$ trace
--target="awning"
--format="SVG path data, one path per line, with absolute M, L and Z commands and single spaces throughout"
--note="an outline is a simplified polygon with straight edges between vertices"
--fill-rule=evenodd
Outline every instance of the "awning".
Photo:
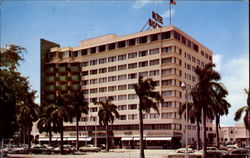
M 91 137 L 88 137 L 84 138 L 79 138 L 79 141 L 91 141 L 92 138 Z
M 133 140 L 138 141 L 136 140 L 140 140 L 140 137 L 134 137 Z M 143 137 L 144 141 L 146 137 Z
M 172 137 L 146 137 L 146 142 L 147 140 L 150 141 L 159 141 L 157 140 L 166 141 L 171 141 Z
M 71 141 L 76 141 L 78 139 L 74 137 L 68 137 L 68 139 L 66 140 Z
M 132 137 L 123 137 L 122 136 L 121 141 L 130 141 L 134 138 Z
M 63 141 L 67 141 L 67 139 L 69 138 L 65 137 L 64 136 Z M 61 141 L 61 138 L 57 138 L 57 141 Z
M 38 141 L 49 141 L 49 138 L 39 138 Z

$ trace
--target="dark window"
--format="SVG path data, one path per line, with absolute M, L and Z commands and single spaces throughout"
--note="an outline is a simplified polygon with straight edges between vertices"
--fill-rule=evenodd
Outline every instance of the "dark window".
M 85 49 L 81 51 L 81 54 L 82 56 L 87 55 L 87 49 Z
M 111 43 L 110 45 L 109 43 L 109 50 L 115 49 L 115 43 Z
M 180 41 L 180 34 L 178 32 L 174 31 L 174 38 Z
M 129 46 L 131 46 L 135 45 L 135 39 L 130 39 L 129 42 Z
M 105 51 L 106 50 L 106 46 L 104 45 L 100 46 L 99 47 L 99 52 Z
M 147 36 L 144 36 L 139 38 L 139 42 L 140 44 L 145 43 L 147 43 Z
M 91 48 L 91 54 L 96 53 L 96 47 L 92 47 L 94 48 Z
M 168 39 L 172 36 L 170 36 L 170 32 L 165 32 L 163 33 L 162 34 L 162 39 Z
M 158 34 L 154 34 L 150 36 L 151 41 L 157 41 L 158 39 Z
M 122 41 L 118 42 L 118 47 L 121 48 L 125 47 L 125 41 Z

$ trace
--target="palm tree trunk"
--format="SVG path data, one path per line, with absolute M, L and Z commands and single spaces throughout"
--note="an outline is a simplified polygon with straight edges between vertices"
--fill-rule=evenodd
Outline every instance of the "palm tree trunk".
M 48 126 L 49 130 L 49 144 L 51 147 L 52 134 L 51 124 L 49 122 L 49 128 Z
M 29 125 L 27 135 L 28 146 L 28 150 L 30 150 L 31 146 L 31 142 L 30 138 L 31 132 L 31 127 Z
M 142 110 L 140 107 L 139 112 L 139 117 L 140 121 L 139 119 L 139 125 L 140 139 L 140 158 L 145 158 L 144 151 L 144 147 L 143 132 L 143 119 L 142 114 Z
M 76 143 L 76 148 L 78 152 L 79 149 L 79 125 L 78 116 L 76 113 L 76 138 L 77 136 Z
M 220 123 L 219 119 L 221 119 L 219 117 L 221 116 L 217 115 L 216 118 L 216 145 L 218 149 L 219 147 L 219 121 Z
M 198 150 L 202 149 L 201 148 L 201 144 L 200 131 L 200 125 L 198 121 L 197 122 L 197 137 L 198 141 L 197 139 L 198 143 L 197 142 L 198 146 Z
M 206 145 L 207 144 L 206 139 L 206 112 L 204 111 L 206 111 L 203 107 L 203 117 L 202 115 L 203 119 L 203 158 L 207 158 Z
M 60 151 L 62 155 L 63 153 L 63 143 L 64 145 L 63 138 L 63 130 L 64 132 L 63 127 L 63 122 L 59 123 L 61 124 L 60 131 L 61 142 L 61 146 Z
M 106 151 L 109 151 L 109 135 L 108 130 L 109 132 L 108 127 L 108 123 L 106 123 Z

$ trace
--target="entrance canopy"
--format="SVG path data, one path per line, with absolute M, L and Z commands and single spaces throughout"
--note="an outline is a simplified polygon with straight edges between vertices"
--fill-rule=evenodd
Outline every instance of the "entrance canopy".
M 157 140 L 162 141 L 171 141 L 172 137 L 145 137 L 147 138 L 144 140 L 148 141 L 159 141 Z
M 63 140 L 66 141 L 76 141 L 77 138 L 75 137 L 64 137 Z M 90 141 L 93 139 L 90 137 L 79 137 L 79 141 Z M 47 137 L 41 137 L 37 140 L 40 141 L 49 141 L 49 138 Z M 52 137 L 52 139 L 50 140 L 55 141 L 60 141 L 61 140 L 60 137 Z
M 122 137 L 121 140 L 124 141 L 130 141 L 134 138 L 132 137 Z

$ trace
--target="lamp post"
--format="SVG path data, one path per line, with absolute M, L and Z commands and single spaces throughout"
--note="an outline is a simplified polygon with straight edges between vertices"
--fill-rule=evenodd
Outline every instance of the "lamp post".
M 181 86 L 182 90 L 185 90 L 185 99 L 186 113 L 186 122 L 185 126 L 186 130 L 185 128 L 186 132 L 185 135 L 186 143 L 186 147 L 185 158 L 188 158 L 189 157 L 188 152 L 188 113 L 187 98 L 188 100 L 187 95 L 188 97 L 187 92 L 187 87 L 185 83 L 186 82 L 182 82 Z

